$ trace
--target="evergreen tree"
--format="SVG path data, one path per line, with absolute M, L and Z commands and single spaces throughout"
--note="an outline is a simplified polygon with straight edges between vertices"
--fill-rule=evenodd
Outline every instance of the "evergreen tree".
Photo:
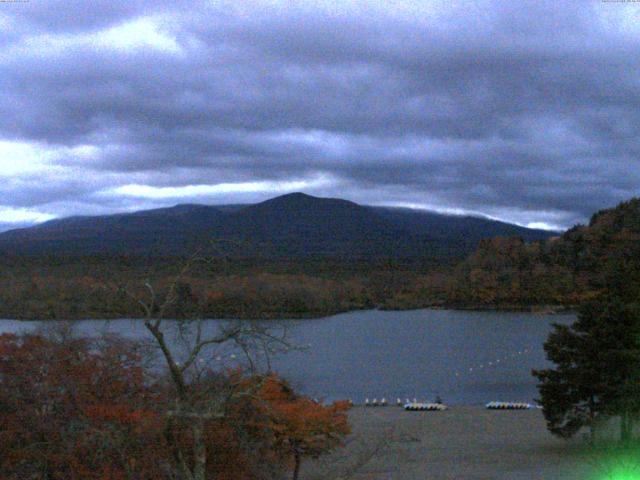
M 618 296 L 601 294 L 597 298 L 585 303 L 581 308 L 576 322 L 569 326 L 556 324 L 544 346 L 548 359 L 555 364 L 555 368 L 532 372 L 539 380 L 540 401 L 550 432 L 565 438 L 574 435 L 583 427 L 590 427 L 593 438 L 596 421 L 601 416 L 621 416 L 621 440 L 629 439 L 632 432 L 632 420 L 640 411 L 640 400 L 638 383 L 640 379 L 640 309 L 637 304 L 622 302 Z

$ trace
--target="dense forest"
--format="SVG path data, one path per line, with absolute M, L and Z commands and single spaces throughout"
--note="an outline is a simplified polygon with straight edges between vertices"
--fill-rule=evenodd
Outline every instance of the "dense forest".
M 504 306 L 511 305 L 561 305 L 572 307 L 596 294 L 604 288 L 605 283 L 613 281 L 626 283 L 630 288 L 638 285 L 640 254 L 640 199 L 635 198 L 612 209 L 603 210 L 593 215 L 588 225 L 574 227 L 559 237 L 542 242 L 525 243 L 519 239 L 498 238 L 481 242 L 479 249 L 454 269 L 452 275 L 454 288 L 448 292 L 447 303 L 459 305 Z M 607 274 L 613 270 L 619 273 L 612 277 Z
M 449 261 L 438 264 L 429 259 L 374 258 L 370 259 L 322 256 L 283 260 L 241 256 L 197 258 L 179 277 L 179 299 L 169 314 L 175 317 L 194 316 L 228 318 L 297 318 L 326 315 L 343 311 L 372 308 L 393 309 L 434 307 L 523 309 L 536 308 L 572 308 L 601 289 L 603 267 L 614 262 L 628 270 L 627 276 L 637 275 L 636 260 L 640 255 L 640 199 L 633 199 L 614 208 L 597 212 L 586 226 L 579 225 L 556 237 L 545 240 L 528 242 L 518 237 L 497 237 L 480 241 L 476 250 L 457 264 Z M 32 319 L 116 318 L 141 316 L 142 312 L 126 291 L 141 292 L 145 283 L 154 284 L 161 295 L 189 260 L 188 256 L 93 255 L 37 255 L 5 256 L 0 259 L 0 317 Z

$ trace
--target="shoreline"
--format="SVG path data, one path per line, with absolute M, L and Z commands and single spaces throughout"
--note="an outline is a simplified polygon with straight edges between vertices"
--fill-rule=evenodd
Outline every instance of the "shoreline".
M 219 315 L 221 316 L 203 318 L 202 320 L 239 320 L 256 321 L 281 320 L 288 321 L 321 319 L 338 315 L 358 312 L 371 311 L 397 312 L 424 310 L 444 310 L 480 312 L 515 313 L 536 313 L 544 315 L 559 315 L 576 313 L 576 308 L 557 305 L 512 305 L 494 306 L 472 305 L 445 305 L 440 304 L 414 308 L 390 307 L 385 306 L 370 308 L 363 308 L 318 312 L 307 312 L 298 314 L 262 315 L 255 316 L 249 315 L 243 316 Z M 144 320 L 145 316 L 137 315 L 111 317 L 99 316 L 86 316 L 67 318 L 2 318 L 1 321 L 37 322 L 52 321 L 84 321 L 93 320 L 100 321 L 123 320 Z M 174 321 L 183 320 L 198 320 L 190 317 L 166 319 Z
M 515 312 L 537 313 L 554 315 L 559 314 L 576 313 L 578 307 L 574 306 L 569 307 L 560 305 L 524 305 L 510 304 L 494 306 L 475 304 L 433 304 L 435 305 L 426 306 L 422 308 L 398 308 L 388 307 L 377 308 L 377 310 L 386 311 L 391 311 L 395 310 L 400 311 L 420 310 L 424 309 L 441 310 L 473 311 L 484 312 L 502 312 L 506 313 Z

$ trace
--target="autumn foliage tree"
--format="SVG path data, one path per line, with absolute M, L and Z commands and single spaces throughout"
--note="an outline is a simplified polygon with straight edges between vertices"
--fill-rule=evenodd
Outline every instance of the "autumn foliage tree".
M 135 346 L 119 339 L 104 339 L 99 342 L 75 338 L 53 339 L 35 335 L 0 335 L 0 478 L 9 479 L 144 479 L 159 478 L 166 463 L 162 461 L 164 446 L 159 409 L 162 402 L 157 394 L 145 384 L 145 374 L 141 364 L 141 357 Z
M 250 480 L 278 478 L 291 469 L 296 479 L 302 457 L 315 457 L 338 446 L 349 430 L 345 403 L 323 406 L 295 393 L 285 382 L 272 374 L 261 375 L 236 369 L 231 371 L 203 371 L 197 381 L 186 376 L 188 395 L 176 403 L 172 381 L 148 366 L 145 345 L 114 337 L 91 339 L 72 336 L 14 335 L 0 335 L 0 478 L 8 480 L 172 480 L 183 478 L 202 462 L 202 478 L 221 480 Z M 199 426 L 194 433 L 194 419 Z
M 348 402 L 344 401 L 325 406 L 314 401 L 308 397 L 297 395 L 288 383 L 272 375 L 267 377 L 261 388 L 259 398 L 265 403 L 262 407 L 268 420 L 268 429 L 273 432 L 275 443 L 279 452 L 284 455 L 290 457 L 293 462 L 293 479 L 297 480 L 302 459 L 306 457 L 316 458 L 328 452 L 341 445 L 344 439 L 350 432 L 346 413 L 349 407 Z

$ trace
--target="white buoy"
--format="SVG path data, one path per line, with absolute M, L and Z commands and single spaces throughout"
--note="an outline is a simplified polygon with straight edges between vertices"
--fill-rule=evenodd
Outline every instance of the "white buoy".
M 533 408 L 531 404 L 524 402 L 505 402 L 493 401 L 486 404 L 487 409 L 512 410 L 527 410 Z

